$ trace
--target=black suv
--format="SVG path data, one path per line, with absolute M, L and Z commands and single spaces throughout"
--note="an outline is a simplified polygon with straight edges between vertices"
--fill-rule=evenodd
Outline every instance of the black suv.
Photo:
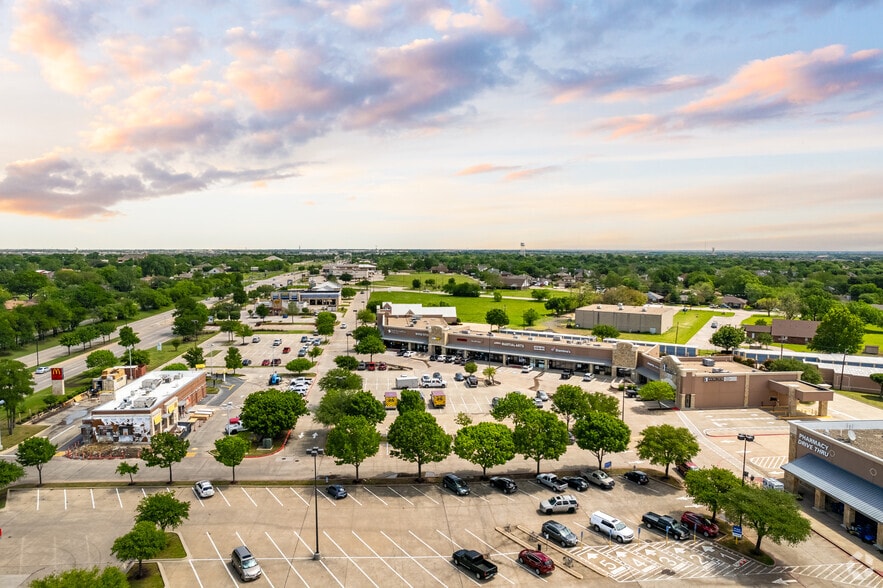
M 558 543 L 563 547 L 572 547 L 578 544 L 578 538 L 567 526 L 553 520 L 543 523 L 541 532 L 545 539 Z
M 517 484 L 512 479 L 504 477 L 498 477 L 491 477 L 489 481 L 491 486 L 500 490 L 505 494 L 511 494 L 517 492 Z

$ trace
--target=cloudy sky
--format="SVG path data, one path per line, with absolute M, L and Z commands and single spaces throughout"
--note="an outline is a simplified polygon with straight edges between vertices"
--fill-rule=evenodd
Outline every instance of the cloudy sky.
M 872 0 L 471 0 L 287 0 L 219 1 L 0 0 L 0 248 L 455 248 L 558 249 L 883 250 L 883 3 Z

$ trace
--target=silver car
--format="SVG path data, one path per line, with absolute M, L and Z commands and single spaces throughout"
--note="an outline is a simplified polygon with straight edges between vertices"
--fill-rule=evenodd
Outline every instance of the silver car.
M 213 486 L 211 482 L 207 480 L 203 480 L 195 483 L 193 489 L 195 494 L 201 499 L 212 497 L 214 494 L 214 490 Z

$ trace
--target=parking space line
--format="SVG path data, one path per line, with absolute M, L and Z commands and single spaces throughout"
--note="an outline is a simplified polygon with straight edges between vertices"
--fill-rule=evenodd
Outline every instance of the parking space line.
M 451 566 L 455 569 L 459 568 L 451 559 L 441 554 L 421 539 L 415 534 L 409 530 L 409 534 L 416 539 L 431 551 L 444 560 Z M 466 575 L 470 580 L 477 585 L 480 584 L 471 577 L 471 575 Z
M 336 501 L 331 500 L 329 496 L 327 496 L 324 492 L 320 490 L 316 490 L 317 493 L 328 501 L 331 505 L 335 507 L 337 506 L 335 502 Z
M 289 488 L 294 494 L 296 496 L 307 506 L 309 506 L 309 502 L 304 499 L 294 488 Z
M 407 557 L 416 564 L 422 569 L 431 577 L 443 586 L 447 588 L 447 584 L 442 581 L 437 577 L 433 574 L 415 558 L 412 556 L 394 541 L 383 531 L 381 529 L 381 534 L 388 540 Z M 473 580 L 474 584 L 478 585 L 478 583 Z
M 511 561 L 506 558 L 504 554 L 495 548 L 490 544 L 483 540 L 468 529 L 463 529 L 481 543 L 491 549 L 491 553 L 499 556 L 503 556 L 507 561 Z M 501 577 L 510 583 L 514 585 L 514 581 L 501 574 L 498 569 L 498 576 Z M 453 544 L 456 545 L 453 540 L 447 537 L 440 531 L 437 530 L 437 532 L 447 539 Z
M 274 584 L 272 582 L 269 578 L 266 572 L 266 570 L 262 569 L 262 575 L 265 580 L 270 584 L 271 588 L 275 588 Z M 235 534 L 240 544 L 245 545 L 245 541 L 237 530 Z
M 94 489 L 90 488 L 90 495 L 93 511 L 95 508 Z
M 375 494 L 369 489 L 366 487 L 363 489 L 368 492 L 370 494 L 375 498 L 384 504 L 384 505 L 389 506 L 384 500 Z
M 292 531 L 297 538 L 300 543 L 304 545 L 310 553 L 311 556 L 315 555 L 315 552 L 312 550 L 307 542 L 303 540 L 297 532 L 297 531 L 292 530 Z M 295 545 L 295 550 L 297 546 L 298 545 Z
M 347 554 L 333 538 L 324 530 L 323 533 L 327 539 L 333 543 L 336 548 L 343 554 L 345 558 L 357 568 L 371 583 L 375 588 L 380 588 L 373 580 L 349 554 Z
M 64 510 L 67 510 L 68 504 L 67 494 L 67 490 L 66 487 L 63 491 L 64 501 Z
M 414 587 L 392 567 L 389 564 L 386 560 L 386 558 L 382 557 L 369 545 L 354 531 L 351 531 L 352 533 L 379 561 L 385 565 L 410 588 Z
M 147 497 L 147 494 L 144 488 L 145 487 L 141 487 L 141 490 L 144 497 Z
M 230 567 L 226 564 L 226 560 L 224 558 L 221 554 L 213 540 L 210 532 L 206 531 L 206 535 L 212 547 L 216 553 L 218 557 L 218 561 L 220 562 L 230 578 L 234 585 L 234 587 L 238 585 L 230 570 Z
M 253 505 L 253 506 L 257 507 L 257 505 L 247 492 L 245 488 L 241 487 L 240 488 L 241 490 Z
M 216 490 L 218 493 L 223 499 L 229 508 L 231 505 L 222 491 L 218 488 L 216 488 Z
M 303 577 L 301 576 L 292 562 L 284 553 L 272 537 L 265 530 L 265 534 L 269 540 L 277 550 L 289 566 L 290 568 L 304 584 L 308 588 L 309 588 L 309 585 Z
M 352 499 L 354 501 L 361 506 L 363 506 L 363 504 L 355 498 L 352 494 L 348 494 L 348 497 Z
M 197 573 L 194 565 L 193 560 L 188 560 L 188 562 L 196 580 L 200 588 L 204 588 L 204 587 Z
M 391 487 L 387 487 L 395 494 L 403 499 L 407 502 L 412 506 L 414 506 L 414 503 Z
M 418 487 L 414 486 L 410 486 L 412 488 L 425 497 L 429 499 L 434 503 L 436 504 L 440 504 L 440 503 L 427 494 L 421 491 Z
M 282 502 L 275 495 L 271 490 L 269 487 L 266 487 L 267 492 L 273 497 L 280 506 L 284 506 Z
M 120 507 L 122 509 L 124 508 L 123 505 L 119 491 L 118 487 L 116 490 L 116 496 L 117 496 Z

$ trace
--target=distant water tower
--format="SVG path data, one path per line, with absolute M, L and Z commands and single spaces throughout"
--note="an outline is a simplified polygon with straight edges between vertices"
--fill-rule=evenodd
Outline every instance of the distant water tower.
M 521 256 L 525 256 L 526 255 L 525 248 L 525 243 L 523 242 L 520 243 L 521 249 Z

